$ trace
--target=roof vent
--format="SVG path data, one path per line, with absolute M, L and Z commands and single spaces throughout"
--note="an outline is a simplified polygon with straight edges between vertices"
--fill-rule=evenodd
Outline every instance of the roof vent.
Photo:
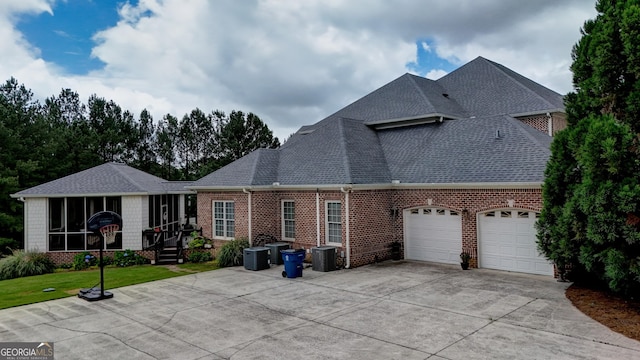
M 499 129 L 497 129 L 495 133 L 495 138 L 497 139 L 501 138 L 501 134 Z
M 444 93 L 442 94 L 445 98 L 449 98 L 449 94 L 448 93 Z

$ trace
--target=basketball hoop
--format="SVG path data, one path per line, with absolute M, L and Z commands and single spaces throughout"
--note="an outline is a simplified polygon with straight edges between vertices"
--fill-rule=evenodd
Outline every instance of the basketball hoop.
M 87 236 L 87 240 L 89 244 L 89 245 L 93 246 L 97 245 L 100 241 L 100 236 L 99 236 L 92 234 Z
M 112 244 L 115 242 L 116 238 L 117 231 L 119 230 L 119 225 L 117 224 L 110 224 L 100 228 L 100 232 L 105 240 L 106 244 Z

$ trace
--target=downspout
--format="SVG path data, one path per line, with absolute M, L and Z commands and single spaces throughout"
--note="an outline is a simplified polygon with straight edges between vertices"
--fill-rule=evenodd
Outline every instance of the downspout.
M 249 244 L 252 245 L 252 194 L 250 190 L 247 190 L 247 188 L 242 189 L 245 194 L 248 194 L 248 230 Z
M 548 134 L 549 136 L 553 136 L 553 122 L 551 114 L 547 112 L 546 114 L 548 121 Z
M 345 193 L 345 208 L 346 218 L 345 223 L 346 227 L 345 231 L 346 237 L 346 263 L 345 268 L 350 269 L 350 226 L 349 217 L 350 219 L 349 212 L 349 194 L 351 190 L 350 188 L 345 189 L 344 187 L 341 187 L 341 192 Z
M 317 247 L 321 247 L 320 230 L 320 203 L 319 192 L 317 188 L 316 191 L 316 227 L 317 235 L 316 233 L 317 241 Z

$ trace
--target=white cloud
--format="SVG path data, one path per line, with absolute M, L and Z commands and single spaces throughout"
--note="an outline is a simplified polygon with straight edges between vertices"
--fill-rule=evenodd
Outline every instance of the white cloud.
M 11 0 L 0 3 L 0 52 L 13 55 L 0 59 L 0 78 L 14 76 L 43 98 L 58 93 L 61 87 L 71 87 L 85 98 L 94 93 L 114 101 L 137 114 L 146 106 L 156 119 L 169 112 L 179 117 L 197 106 L 206 111 L 217 109 L 228 111 L 234 109 L 256 112 L 282 139 L 301 126 L 315 122 L 408 71 L 406 64 L 416 61 L 416 40 L 428 38 L 434 41 L 418 45 L 458 65 L 483 55 L 562 93 L 571 90 L 570 57 L 571 46 L 580 38 L 579 29 L 585 20 L 595 15 L 593 5 L 580 0 L 520 2 L 508 2 L 496 0 L 474 1 L 432 0 L 428 6 L 417 0 L 388 1 L 306 0 L 248 0 L 244 1 L 226 0 L 140 0 L 136 7 L 125 2 L 119 10 L 120 20 L 117 24 L 96 34 L 92 54 L 107 65 L 85 76 L 66 76 L 59 68 L 40 59 L 40 55 L 15 29 L 15 14 L 51 12 L 51 0 Z M 438 78 L 446 73 L 436 67 L 427 72 L 428 78 Z
M 429 79 L 435 80 L 439 79 L 447 74 L 448 72 L 444 70 L 440 69 L 432 69 L 423 77 L 425 77 Z

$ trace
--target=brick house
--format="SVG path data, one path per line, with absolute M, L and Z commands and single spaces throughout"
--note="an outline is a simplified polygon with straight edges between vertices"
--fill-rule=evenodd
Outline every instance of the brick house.
M 142 230 L 158 228 L 167 233 L 175 233 L 185 222 L 185 196 L 194 192 L 184 189 L 190 182 L 168 181 L 120 163 L 110 162 L 55 180 L 10 195 L 24 203 L 24 249 L 44 251 L 58 264 L 72 262 L 75 253 L 86 251 L 96 252 L 100 246 L 91 241 L 91 234 L 86 231 L 85 221 L 96 212 L 105 210 L 114 211 L 123 217 L 123 228 L 117 233 L 115 243 L 105 245 L 106 254 L 112 256 L 114 251 L 128 249 L 134 250 L 151 259 L 154 255 L 152 251 L 143 251 L 143 243 Z
M 406 259 L 458 264 L 461 251 L 473 253 L 472 266 L 538 274 L 553 274 L 553 266 L 537 253 L 534 224 L 542 206 L 541 188 L 552 135 L 566 126 L 562 96 L 499 64 L 480 57 L 436 81 L 406 74 L 374 91 L 315 124 L 302 127 L 278 149 L 259 149 L 187 186 L 198 193 L 198 221 L 205 235 L 220 243 L 232 238 L 245 237 L 252 239 L 263 233 L 292 243 L 293 248 L 334 245 L 347 266 L 354 267 L 389 258 L 391 243 L 400 242 Z

